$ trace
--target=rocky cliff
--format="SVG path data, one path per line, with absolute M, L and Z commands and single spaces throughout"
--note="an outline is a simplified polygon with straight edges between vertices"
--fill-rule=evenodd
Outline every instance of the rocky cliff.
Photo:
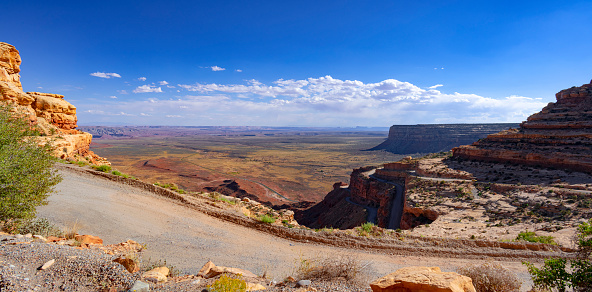
M 390 127 L 388 139 L 379 145 L 369 150 L 385 150 L 397 154 L 434 153 L 448 151 L 453 148 L 462 145 L 469 144 L 479 139 L 484 138 L 489 134 L 496 133 L 500 131 L 518 127 L 520 124 L 506 123 L 499 123 L 497 124 L 431 124 L 409 125 L 395 125 Z
M 104 159 L 94 154 L 89 148 L 92 138 L 91 134 L 76 130 L 77 124 L 76 107 L 63 99 L 64 95 L 34 92 L 24 92 L 20 79 L 20 70 L 21 58 L 17 49 L 12 45 L 0 42 L 0 100 L 3 104 L 8 105 L 15 114 L 26 116 L 32 125 L 36 125 L 41 131 L 43 136 L 39 137 L 39 143 L 52 143 L 55 148 L 55 155 L 63 159 L 86 160 L 96 164 L 110 164 Z
M 476 142 L 471 145 L 461 146 L 453 149 L 453 158 L 500 162 L 506 162 L 555 168 L 592 173 L 592 84 L 585 84 L 581 86 L 563 90 L 557 93 L 555 103 L 550 103 L 538 113 L 532 115 L 516 129 L 504 131 L 490 135 L 486 138 Z

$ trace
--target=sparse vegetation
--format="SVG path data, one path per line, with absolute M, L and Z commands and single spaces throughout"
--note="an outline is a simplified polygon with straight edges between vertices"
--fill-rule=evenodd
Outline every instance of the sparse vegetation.
M 553 238 L 552 236 L 537 236 L 535 232 L 526 231 L 524 232 L 520 232 L 516 238 L 515 241 L 525 241 L 529 242 L 540 243 L 556 245 L 556 243 Z
M 144 262 L 142 260 L 142 268 L 140 268 L 144 271 L 148 271 L 159 267 L 167 267 L 169 270 L 169 274 L 168 276 L 172 277 L 176 277 L 182 274 L 181 273 L 181 272 L 176 266 L 169 264 L 168 265 L 166 260 L 161 260 L 161 259 L 154 261 L 150 258 L 148 260 Z M 140 259 L 136 259 L 133 261 L 137 261 Z
M 273 223 L 277 220 L 276 219 L 266 214 L 259 217 L 259 221 L 260 221 L 264 223 L 269 224 Z
M 224 274 L 212 284 L 208 287 L 210 292 L 241 292 L 246 291 L 247 287 L 246 283 L 241 276 L 231 276 Z
M 5 227 L 12 229 L 18 227 L 20 221 L 35 218 L 35 208 L 46 203 L 46 199 L 53 190 L 54 186 L 62 180 L 52 165 L 58 160 L 50 154 L 52 150 L 49 142 L 40 147 L 37 140 L 34 136 L 40 135 L 40 131 L 30 125 L 25 115 L 19 116 L 11 113 L 8 107 L 0 105 L 0 223 L 4 223 Z
M 50 222 L 45 218 L 38 218 L 34 219 L 28 220 L 22 222 L 16 231 L 21 234 L 25 234 L 30 233 L 34 235 L 41 235 L 45 237 L 50 236 L 60 237 L 63 236 L 62 230 Z
M 460 268 L 456 271 L 460 274 L 471 278 L 475 289 L 480 292 L 509 292 L 520 291 L 521 284 L 522 284 L 517 275 L 496 262 L 487 262 L 485 263 L 476 265 L 472 265 Z
M 554 258 L 546 259 L 543 266 L 540 269 L 535 267 L 532 263 L 526 262 L 522 262 L 527 266 L 532 278 L 535 288 L 546 289 L 551 289 L 562 292 L 568 288 L 572 288 L 576 291 L 592 291 L 592 285 L 592 218 L 588 221 L 579 225 L 575 238 L 578 252 L 577 258 L 569 261 L 569 267 L 566 259 L 558 258 Z
M 319 258 L 308 259 L 301 255 L 297 262 L 295 274 L 295 278 L 299 279 L 322 280 L 332 280 L 338 278 L 342 278 L 349 282 L 360 284 L 367 280 L 368 274 L 366 270 L 367 265 L 363 265 L 361 261 L 356 257 L 341 255 L 335 255 Z
M 111 172 L 111 166 L 107 165 L 92 165 L 92 168 L 98 171 L 106 172 L 107 173 Z
M 76 221 L 66 226 L 63 231 L 63 236 L 68 239 L 74 239 L 79 230 L 82 226 L 78 221 L 77 219 Z

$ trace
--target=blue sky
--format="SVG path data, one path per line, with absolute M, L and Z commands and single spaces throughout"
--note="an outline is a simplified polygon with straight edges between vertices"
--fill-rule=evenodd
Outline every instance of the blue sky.
M 592 77 L 592 1 L 233 1 L 23 1 L 3 0 L 0 40 L 15 45 L 22 55 L 21 78 L 25 90 L 64 94 L 78 109 L 79 125 L 231 125 L 300 126 L 389 126 L 395 124 L 437 123 L 519 122 L 553 100 L 559 90 L 589 82 Z

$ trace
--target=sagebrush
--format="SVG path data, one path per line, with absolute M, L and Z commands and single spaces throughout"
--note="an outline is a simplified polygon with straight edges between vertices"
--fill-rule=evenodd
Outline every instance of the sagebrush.
M 510 292 L 519 291 L 522 283 L 516 274 L 505 268 L 500 264 L 493 262 L 487 262 L 482 264 L 466 266 L 458 269 L 457 272 L 472 279 L 473 284 L 476 290 L 480 292 Z

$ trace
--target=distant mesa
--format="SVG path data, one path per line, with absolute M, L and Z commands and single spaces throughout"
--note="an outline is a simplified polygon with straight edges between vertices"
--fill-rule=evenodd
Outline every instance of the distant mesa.
M 64 159 L 87 160 L 97 164 L 110 164 L 104 159 L 94 154 L 89 148 L 92 138 L 91 134 L 76 130 L 77 124 L 76 107 L 63 99 L 64 95 L 34 92 L 24 92 L 20 79 L 20 70 L 21 58 L 17 49 L 9 44 L 0 42 L 0 102 L 11 106 L 14 112 L 27 116 L 31 124 L 37 125 L 44 135 L 38 138 L 42 144 L 51 141 L 56 148 L 55 155 Z
M 487 135 L 518 127 L 519 123 L 497 123 L 495 124 L 429 124 L 407 125 L 395 125 L 391 126 L 387 140 L 375 147 L 368 150 L 384 150 L 396 154 L 420 154 L 435 153 L 449 151 L 453 148 L 462 145 L 469 144 L 479 139 L 485 138 Z
M 585 84 L 579 87 L 574 87 L 560 91 L 556 95 L 556 103 L 551 102 L 539 112 L 530 116 L 518 129 L 504 131 L 490 135 L 485 138 L 470 145 L 462 146 L 453 149 L 453 158 L 498 162 L 504 162 L 571 170 L 592 173 L 592 84 Z

